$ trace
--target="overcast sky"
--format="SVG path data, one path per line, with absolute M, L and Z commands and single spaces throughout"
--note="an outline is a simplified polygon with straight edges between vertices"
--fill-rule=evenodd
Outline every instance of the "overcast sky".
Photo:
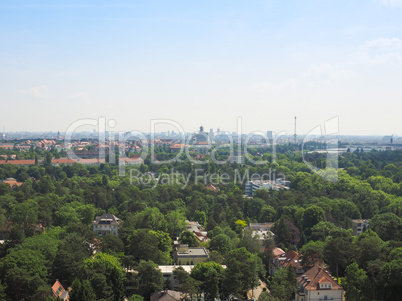
M 200 127 L 236 131 L 237 116 L 242 118 L 243 132 L 256 131 L 285 131 L 293 135 L 294 116 L 297 116 L 299 134 L 304 134 L 335 116 L 339 116 L 339 134 L 375 135 L 402 134 L 402 0 L 358 0 L 354 1 L 330 0 L 303 1 L 235 0 L 84 1 L 11 1 L 1 0 L 0 6 L 0 132 L 5 125 L 7 131 L 65 131 L 71 123 L 84 118 L 96 119 L 101 116 L 117 121 L 116 130 L 137 130 L 149 132 L 151 119 L 171 119 L 178 123 L 187 131 L 193 131 Z

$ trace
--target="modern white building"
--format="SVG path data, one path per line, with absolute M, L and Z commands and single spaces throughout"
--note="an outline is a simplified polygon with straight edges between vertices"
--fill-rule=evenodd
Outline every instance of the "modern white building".
M 176 246 L 173 251 L 173 256 L 175 264 L 182 265 L 194 265 L 201 262 L 205 262 L 208 260 L 209 256 L 208 251 L 203 247 L 190 247 L 189 248 L 187 244 L 181 244 L 177 246 Z
M 278 191 L 278 190 L 283 189 L 288 190 L 290 185 L 289 181 L 284 181 L 281 179 L 274 181 L 267 180 L 263 180 L 247 181 L 245 185 L 245 194 L 249 196 L 253 195 L 257 189 L 263 189 L 261 188 L 272 189 Z M 281 183 L 286 182 L 287 186 Z

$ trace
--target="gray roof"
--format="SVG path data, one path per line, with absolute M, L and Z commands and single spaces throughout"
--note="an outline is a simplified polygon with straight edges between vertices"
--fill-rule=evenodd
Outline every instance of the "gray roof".
M 95 220 L 93 223 L 93 225 L 101 224 L 110 225 L 118 225 L 120 221 L 121 220 L 114 215 L 112 214 L 104 214 L 101 216 L 96 216 Z
M 205 248 L 199 247 L 192 247 L 188 248 L 188 251 L 182 252 L 177 252 L 177 256 L 180 257 L 203 257 L 208 256 L 208 253 Z

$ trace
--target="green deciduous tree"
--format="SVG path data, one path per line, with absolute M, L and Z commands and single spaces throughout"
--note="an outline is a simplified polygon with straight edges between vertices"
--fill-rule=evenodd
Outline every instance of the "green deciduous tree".
M 324 254 L 325 263 L 329 264 L 331 271 L 338 277 L 343 274 L 346 267 L 352 260 L 355 254 L 355 246 L 353 243 L 353 237 L 351 232 L 341 229 L 334 232 L 331 237 L 329 237 L 325 243 Z
M 170 238 L 167 233 L 164 235 L 160 235 L 157 233 L 163 233 L 163 232 L 148 230 L 150 229 L 139 229 L 132 232 L 128 239 L 128 246 L 126 247 L 126 251 L 127 255 L 133 256 L 134 261 L 138 262 L 141 260 L 151 260 L 159 264 L 169 264 L 171 260 L 169 252 L 170 250 L 171 242 Z
M 324 260 L 324 253 L 325 243 L 321 241 L 309 241 L 308 243 L 303 246 L 300 250 L 300 252 L 302 256 L 302 263 L 303 267 L 308 268 L 309 268 L 313 267 L 316 262 L 320 262 Z
M 84 260 L 84 267 L 87 275 L 88 275 L 92 285 L 92 287 L 97 287 L 96 294 L 98 299 L 104 298 L 109 295 L 109 299 L 115 301 L 121 301 L 123 298 L 125 286 L 125 273 L 118 259 L 112 255 L 100 252 L 97 252 L 94 257 Z M 96 283 L 96 279 L 100 279 L 104 277 L 105 281 L 100 282 L 105 285 L 101 287 Z M 95 274 L 101 275 L 101 278 L 94 277 Z
M 137 276 L 137 290 L 140 295 L 144 296 L 145 300 L 149 300 L 152 293 L 163 290 L 164 279 L 161 272 L 158 268 L 158 266 L 151 261 L 145 261 L 141 260 L 137 268 L 136 269 L 138 273 Z
M 205 292 L 205 296 L 206 300 L 213 300 L 218 297 L 220 290 L 221 292 L 221 288 L 224 272 L 223 267 L 219 264 L 215 262 L 202 262 L 204 263 L 199 263 L 195 265 L 191 272 L 191 277 L 201 282 L 200 283 L 200 288 Z
M 194 295 L 195 295 L 199 292 L 200 282 L 190 276 L 182 267 L 177 267 L 173 272 L 174 276 L 175 276 L 179 283 L 178 290 L 179 291 L 189 296 L 187 298 L 192 300 Z
M 402 272 L 402 260 L 398 259 L 384 264 L 384 265 L 381 269 L 379 276 L 378 275 L 379 281 L 379 286 L 378 284 L 380 295 L 382 300 L 398 300 L 402 294 L 401 278 Z
M 184 244 L 188 244 L 189 247 L 195 247 L 199 246 L 199 242 L 195 236 L 194 233 L 187 230 L 184 230 L 180 235 L 179 239 L 180 243 Z
M 223 289 L 225 297 L 231 294 L 239 296 L 245 296 L 247 291 L 253 288 L 257 285 L 258 275 L 265 273 L 261 260 L 257 255 L 253 255 L 244 248 L 238 248 L 231 251 L 227 253 L 227 268 L 224 274 Z
M 345 276 L 342 280 L 342 286 L 344 287 L 346 294 L 346 299 L 352 301 L 358 301 L 369 300 L 370 292 L 369 284 L 369 280 L 364 270 L 359 268 L 358 264 L 355 261 L 346 268 L 345 272 Z
M 232 246 L 232 242 L 229 236 L 225 234 L 222 233 L 213 237 L 210 242 L 210 250 L 219 252 L 219 253 L 223 255 L 230 251 Z
M 75 279 L 72 284 L 72 290 L 70 294 L 70 300 L 73 301 L 95 301 L 96 299 L 96 295 L 93 289 L 89 280 L 85 280 L 81 281 L 77 279 Z
M 272 296 L 281 300 L 291 300 L 293 295 L 296 291 L 297 285 L 296 274 L 294 268 L 290 266 L 286 268 L 282 268 L 276 271 L 271 284 L 270 288 Z
M 12 300 L 37 300 L 39 289 L 46 285 L 46 278 L 48 274 L 46 267 L 45 259 L 40 252 L 28 249 L 22 249 L 20 250 L 11 252 L 5 257 L 0 260 L 0 280 L 6 287 L 7 296 Z

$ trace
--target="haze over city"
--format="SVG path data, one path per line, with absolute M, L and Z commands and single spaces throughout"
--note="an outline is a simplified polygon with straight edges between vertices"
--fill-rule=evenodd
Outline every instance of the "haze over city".
M 293 117 L 298 116 L 298 132 L 302 135 L 334 116 L 339 116 L 340 133 L 344 135 L 377 135 L 402 134 L 400 127 L 402 67 L 402 37 L 401 26 L 402 0 L 335 1 L 188 1 L 42 1 L 2 1 L 0 5 L 0 34 L 3 38 L 0 53 L 0 131 L 5 127 L 6 131 L 64 131 L 76 120 L 104 116 L 117 122 L 116 130 L 137 130 L 149 132 L 150 120 L 158 118 L 171 119 L 181 124 L 186 131 L 195 131 L 202 123 L 208 128 L 236 131 L 236 117 L 242 117 L 244 131 L 267 130 L 293 132 Z

